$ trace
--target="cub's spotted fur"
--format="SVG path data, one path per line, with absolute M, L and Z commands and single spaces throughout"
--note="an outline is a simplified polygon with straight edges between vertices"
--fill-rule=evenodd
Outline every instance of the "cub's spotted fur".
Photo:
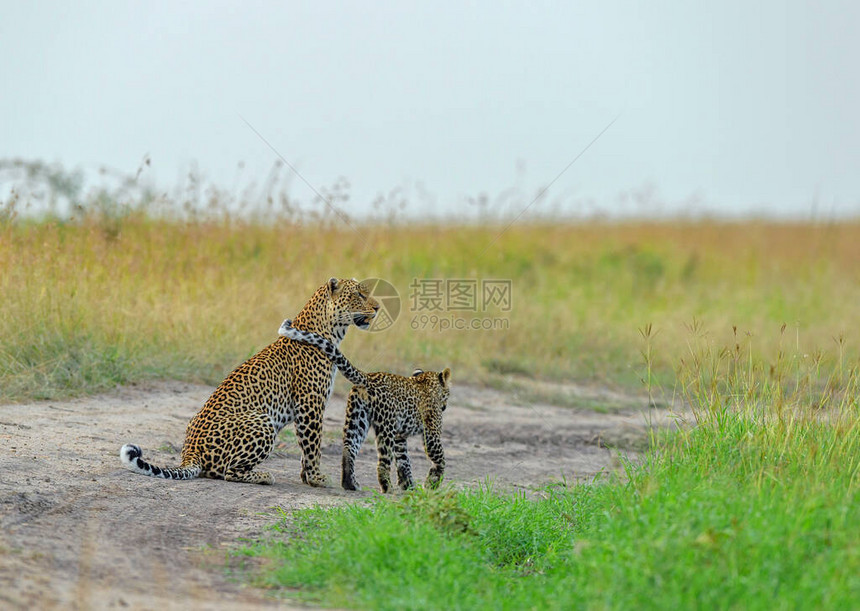
M 396 460 L 399 486 L 404 489 L 414 487 L 411 465 L 407 451 L 407 437 L 423 433 L 425 451 L 432 464 L 426 480 L 427 485 L 436 487 L 444 475 L 445 461 L 441 440 L 442 413 L 446 408 L 450 390 L 450 368 L 440 373 L 417 370 L 409 377 L 383 372 L 365 373 L 355 368 L 332 342 L 316 333 L 295 328 L 289 319 L 282 323 L 278 333 L 293 340 L 305 342 L 320 349 L 354 385 L 348 397 L 345 425 L 343 431 L 342 486 L 348 490 L 357 490 L 359 486 L 355 478 L 354 469 L 355 458 L 371 424 L 374 428 L 378 454 L 378 481 L 384 493 L 391 489 L 390 473 L 392 451 Z
M 269 456 L 279 431 L 288 423 L 295 422 L 296 435 L 302 451 L 301 476 L 303 482 L 313 486 L 325 486 L 325 479 L 320 470 L 320 450 L 323 412 L 331 392 L 335 369 L 330 360 L 313 347 L 281 337 L 239 366 L 226 378 L 188 424 L 179 467 L 165 468 L 152 465 L 143 459 L 141 448 L 131 444 L 124 445 L 120 451 L 121 460 L 130 469 L 141 474 L 169 479 L 191 479 L 199 476 L 247 483 L 270 484 L 274 481 L 269 473 L 252 471 L 258 464 Z M 337 346 L 342 341 L 349 326 L 353 324 L 363 329 L 368 328 L 379 307 L 366 288 L 354 280 L 332 278 L 320 287 L 296 317 L 297 323 Z

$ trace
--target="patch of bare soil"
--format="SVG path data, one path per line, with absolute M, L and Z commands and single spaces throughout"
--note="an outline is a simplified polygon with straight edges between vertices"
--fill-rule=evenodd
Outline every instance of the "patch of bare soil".
M 278 506 L 288 511 L 306 507 L 352 502 L 371 496 L 376 488 L 375 447 L 372 435 L 362 448 L 355 470 L 364 490 L 350 493 L 340 489 L 340 435 L 346 398 L 334 395 L 326 413 L 322 467 L 332 480 L 329 488 L 315 489 L 302 484 L 299 477 L 299 449 L 287 434 L 263 468 L 275 475 L 275 486 L 256 486 L 205 479 L 177 482 L 140 476 L 122 468 L 117 452 L 124 442 L 140 444 L 147 459 L 158 465 L 177 465 L 186 423 L 212 392 L 212 388 L 175 382 L 123 388 L 106 395 L 62 402 L 53 401 L 0 406 L 0 607 L 23 609 L 260 609 L 283 605 L 229 577 L 225 570 L 225 552 L 264 534 Z M 612 406 L 621 410 L 608 414 L 573 408 L 531 403 L 494 390 L 455 385 L 445 416 L 446 481 L 465 487 L 489 481 L 500 487 L 532 487 L 553 480 L 581 481 L 618 466 L 616 447 L 633 454 L 643 446 L 649 426 L 666 425 L 670 416 L 664 411 L 647 410 L 644 398 L 611 396 Z M 416 480 L 422 481 L 429 466 L 417 437 L 409 443 Z

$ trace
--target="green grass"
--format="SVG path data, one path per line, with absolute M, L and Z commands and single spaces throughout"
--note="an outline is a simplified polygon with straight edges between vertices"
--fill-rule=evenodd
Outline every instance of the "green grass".
M 255 583 L 326 605 L 368 609 L 691 608 L 784 609 L 853 608 L 860 599 L 860 434 L 856 402 L 832 422 L 795 418 L 764 423 L 752 413 L 718 412 L 651 452 L 642 465 L 627 465 L 627 478 L 609 477 L 590 485 L 550 487 L 536 499 L 486 488 L 459 492 L 418 490 L 396 501 L 378 497 L 369 504 L 301 511 L 281 522 L 268 542 L 246 547 L 239 555 L 267 558 L 266 569 L 252 579 Z
M 636 463 L 623 460 L 624 472 L 607 474 L 586 485 L 558 484 L 524 495 L 486 487 L 475 490 L 417 490 L 397 499 L 378 496 L 368 503 L 285 514 L 270 536 L 237 552 L 237 557 L 265 559 L 244 577 L 279 594 L 337 607 L 368 609 L 631 609 L 855 609 L 860 596 L 860 368 L 838 359 L 779 350 L 768 365 L 752 359 L 748 341 L 717 349 L 696 330 L 676 371 L 678 399 L 686 406 L 676 433 L 653 436 L 643 459 Z

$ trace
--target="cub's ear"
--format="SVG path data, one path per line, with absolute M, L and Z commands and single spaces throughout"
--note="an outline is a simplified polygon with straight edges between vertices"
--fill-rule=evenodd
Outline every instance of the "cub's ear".
M 338 290 L 340 284 L 339 280 L 335 277 L 331 277 L 328 282 L 328 285 L 330 293 L 333 294 Z
M 450 368 L 445 368 L 443 372 L 439 373 L 439 379 L 442 386 L 446 386 L 450 383 L 451 372 Z
M 415 369 L 411 375 L 411 377 L 415 377 L 425 372 L 422 371 L 424 370 L 419 369 Z

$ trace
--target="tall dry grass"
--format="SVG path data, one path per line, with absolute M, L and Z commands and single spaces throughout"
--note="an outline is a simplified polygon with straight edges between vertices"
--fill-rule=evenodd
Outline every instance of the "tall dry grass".
M 119 383 L 153 377 L 175 377 L 216 383 L 233 366 L 273 339 L 280 320 L 297 312 L 315 289 L 329 277 L 384 278 L 400 290 L 404 308 L 392 329 L 377 333 L 350 332 L 343 350 L 362 368 L 406 371 L 413 367 L 453 367 L 459 379 L 488 382 L 511 375 L 635 386 L 672 387 L 675 367 L 688 348 L 692 330 L 698 341 L 730 346 L 738 333 L 754 360 L 790 346 L 798 358 L 858 358 L 860 223 L 814 224 L 667 222 L 517 224 L 498 237 L 504 225 L 360 224 L 333 216 L 303 221 L 275 215 L 268 220 L 241 220 L 212 204 L 209 215 L 172 217 L 128 209 L 107 215 L 104 208 L 81 212 L 71 220 L 6 219 L 0 226 L 0 394 L 4 400 L 92 391 Z M 440 316 L 504 318 L 508 327 L 489 331 L 457 331 L 415 327 L 409 288 L 414 279 L 511 279 L 514 303 L 511 312 L 442 312 Z M 645 364 L 642 353 L 645 344 L 656 356 Z M 646 342 L 641 332 L 651 325 Z

